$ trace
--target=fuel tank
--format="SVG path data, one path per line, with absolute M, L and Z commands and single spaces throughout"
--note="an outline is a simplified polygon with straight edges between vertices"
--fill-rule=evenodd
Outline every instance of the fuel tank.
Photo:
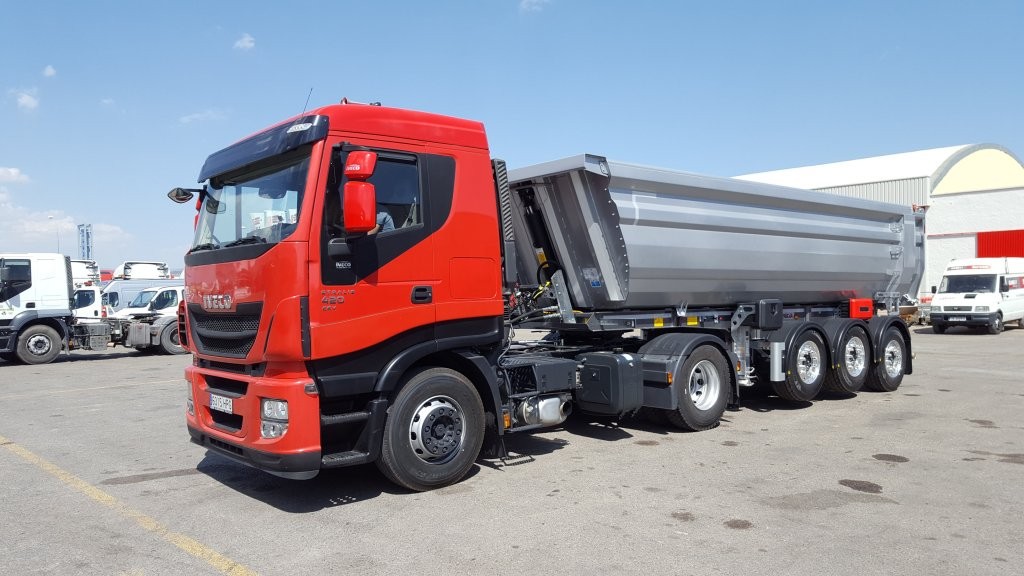
M 867 298 L 894 303 L 902 293 L 916 294 L 923 269 L 923 214 L 904 206 L 728 178 L 719 178 L 611 161 L 597 155 L 583 155 L 509 171 L 513 226 L 520 283 L 544 282 L 555 270 L 562 269 L 574 307 L 585 310 L 726 306 L 775 297 L 788 304 L 836 303 L 852 298 Z

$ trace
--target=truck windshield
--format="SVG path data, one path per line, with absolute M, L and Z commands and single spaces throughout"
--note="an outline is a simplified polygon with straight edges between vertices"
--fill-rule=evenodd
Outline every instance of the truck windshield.
M 303 197 L 310 160 L 311 146 L 222 177 L 211 178 L 200 214 L 191 251 L 212 250 L 248 244 L 277 243 L 294 232 Z
M 155 290 L 141 291 L 127 306 L 130 308 L 146 307 L 156 294 Z
M 938 289 L 938 293 L 991 293 L 996 291 L 996 275 L 956 275 L 954 276 L 944 276 Z

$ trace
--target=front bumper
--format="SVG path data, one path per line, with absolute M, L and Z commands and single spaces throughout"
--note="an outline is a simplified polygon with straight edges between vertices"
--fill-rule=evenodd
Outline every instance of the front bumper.
M 948 326 L 986 327 L 992 325 L 998 317 L 998 312 L 981 313 L 977 312 L 937 312 L 933 311 L 930 315 L 931 323 Z
M 188 430 L 192 442 L 209 450 L 233 460 L 284 478 L 300 480 L 311 479 L 317 475 L 321 466 L 321 453 L 317 451 L 291 454 L 279 454 L 267 452 L 250 448 L 214 437 L 188 424 Z

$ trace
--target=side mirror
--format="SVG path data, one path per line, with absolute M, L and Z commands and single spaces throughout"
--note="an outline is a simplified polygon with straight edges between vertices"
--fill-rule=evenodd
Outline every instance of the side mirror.
M 368 151 L 352 151 L 347 156 L 344 169 L 344 173 L 345 177 L 351 180 L 365 181 L 373 175 L 377 159 L 377 153 Z
M 937 292 L 937 287 L 933 285 L 932 287 L 931 285 L 931 293 L 934 294 Z
M 173 202 L 181 204 L 191 200 L 195 194 L 203 193 L 203 189 L 187 189 L 178 187 L 171 190 L 167 195 Z
M 1007 280 L 1004 278 L 1000 278 L 999 287 L 999 291 L 1002 292 L 1008 292 L 1009 290 L 1009 286 Z
M 344 184 L 343 202 L 344 226 L 346 233 L 367 233 L 376 226 L 376 199 L 374 186 L 367 182 L 350 180 Z

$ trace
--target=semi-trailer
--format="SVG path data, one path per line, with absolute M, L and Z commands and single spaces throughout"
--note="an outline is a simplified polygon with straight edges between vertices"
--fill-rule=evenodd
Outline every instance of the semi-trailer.
M 280 476 L 305 480 L 328 468 L 375 462 L 389 479 L 412 490 L 427 490 L 459 481 L 482 452 L 504 455 L 504 435 L 560 425 L 573 409 L 619 419 L 639 414 L 686 430 L 715 428 L 728 406 L 739 407 L 743 387 L 763 385 L 787 400 L 808 402 L 824 391 L 895 390 L 913 367 L 910 334 L 896 312 L 900 295 L 916 292 L 923 268 L 923 214 L 909 207 L 623 163 L 595 155 L 583 155 L 508 172 L 502 161 L 491 159 L 482 123 L 432 114 L 343 101 L 279 123 L 209 156 L 197 177 L 203 188 L 172 190 L 168 195 L 178 203 L 196 199 L 195 238 L 185 259 L 187 291 L 178 321 L 182 342 L 195 356 L 187 369 L 186 423 L 192 441 L 216 453 Z M 543 329 L 548 336 L 532 342 L 515 339 L 515 328 Z M 267 214 L 295 214 L 285 222 Z

